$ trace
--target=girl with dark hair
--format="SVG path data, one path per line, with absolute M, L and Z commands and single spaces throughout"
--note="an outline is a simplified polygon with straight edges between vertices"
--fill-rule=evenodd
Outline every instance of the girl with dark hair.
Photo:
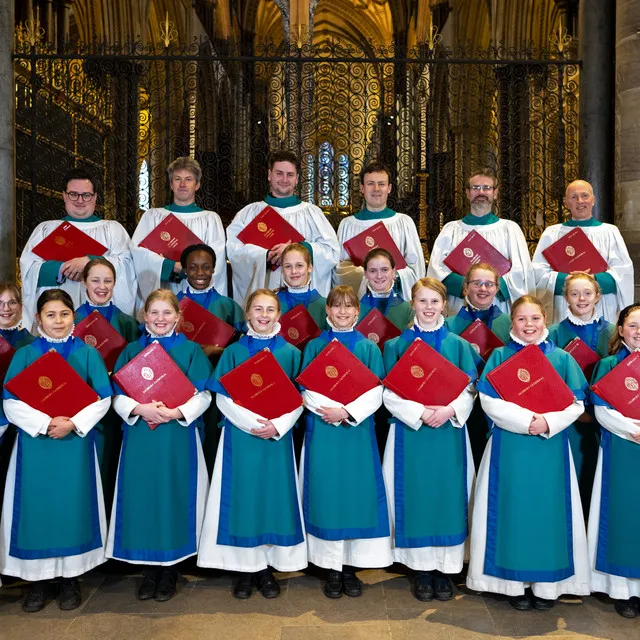
M 48 351 L 56 350 L 101 398 L 72 416 L 49 416 L 31 407 L 4 389 L 4 410 L 9 421 L 18 427 L 18 436 L 13 449 L 5 491 L 0 536 L 0 573 L 17 576 L 31 582 L 23 607 L 26 612 L 36 612 L 46 605 L 45 581 L 61 576 L 58 604 L 62 610 L 76 609 L 81 603 L 79 576 L 105 561 L 106 519 L 96 454 L 93 428 L 105 414 L 111 403 L 112 390 L 104 363 L 96 349 L 73 337 L 73 304 L 69 294 L 59 289 L 50 289 L 41 294 L 37 302 L 36 320 L 40 337 L 17 351 L 5 378 L 10 380 Z

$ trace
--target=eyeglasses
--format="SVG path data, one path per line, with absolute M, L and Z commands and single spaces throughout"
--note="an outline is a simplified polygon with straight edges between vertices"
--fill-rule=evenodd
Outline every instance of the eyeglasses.
M 489 185 L 472 185 L 470 188 L 471 190 L 476 192 L 483 191 L 490 191 L 494 189 L 496 187 Z
M 483 285 L 486 289 L 490 290 L 495 289 L 497 285 L 495 282 L 491 281 L 476 280 L 472 280 L 469 284 L 477 288 L 481 288 Z
M 7 302 L 3 301 L 0 300 L 0 309 L 5 307 L 10 309 L 14 309 L 19 306 L 19 302 L 15 300 L 11 300 Z
M 85 202 L 89 201 L 96 196 L 96 193 L 85 192 L 81 193 L 72 191 L 70 192 L 65 192 L 69 199 L 73 202 L 75 202 L 81 199 Z

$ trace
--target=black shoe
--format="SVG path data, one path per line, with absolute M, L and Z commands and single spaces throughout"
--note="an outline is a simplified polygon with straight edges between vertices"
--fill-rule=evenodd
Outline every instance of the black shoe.
M 362 595 L 362 588 L 363 584 L 354 571 L 349 569 L 343 569 L 342 582 L 342 589 L 346 596 L 353 597 L 358 597 Z
M 450 580 L 448 576 L 441 573 L 437 572 L 434 579 L 435 598 L 440 601 L 447 601 L 453 598 L 453 588 Z
M 323 592 L 325 596 L 332 599 L 336 599 L 341 597 L 342 593 L 343 583 L 342 585 L 343 577 L 342 572 L 332 570 L 328 572 L 327 580 L 323 586 Z
M 164 568 L 161 572 L 159 581 L 153 597 L 155 601 L 160 602 L 168 601 L 176 595 L 177 591 L 176 587 L 178 578 L 178 573 L 176 569 L 172 568 Z
M 281 591 L 279 583 L 272 572 L 269 568 L 259 572 L 256 577 L 257 588 L 265 598 L 269 599 L 278 597 Z
M 527 593 L 524 594 L 510 597 L 509 600 L 510 605 L 515 609 L 519 611 L 530 611 L 533 607 L 532 603 Z
M 23 610 L 28 613 L 36 612 L 42 610 L 46 604 L 46 596 L 45 583 L 42 581 L 38 581 L 30 584 L 23 605 Z
M 635 602 L 631 600 L 616 600 L 614 604 L 616 612 L 621 616 L 627 618 L 634 618 L 638 616 L 639 611 L 637 606 Z
M 540 611 L 547 611 L 551 610 L 555 603 L 555 599 L 551 600 L 538 597 L 534 595 L 532 599 L 533 608 Z
M 139 587 L 137 595 L 139 600 L 148 600 L 153 598 L 154 596 L 159 578 L 159 570 L 154 568 L 152 569 L 145 569 L 143 572 L 143 580 L 141 586 Z
M 233 590 L 233 596 L 239 599 L 246 599 L 250 598 L 253 592 L 254 582 L 254 575 L 251 573 L 241 573 Z
M 60 610 L 67 611 L 73 610 L 79 607 L 81 603 L 81 592 L 79 582 L 77 578 L 62 578 L 60 584 L 60 591 L 58 597 L 58 605 Z
M 415 578 L 414 591 L 414 595 L 416 599 L 422 602 L 428 602 L 433 600 L 435 591 L 434 590 L 434 577 L 432 571 L 425 571 L 423 572 L 417 572 Z

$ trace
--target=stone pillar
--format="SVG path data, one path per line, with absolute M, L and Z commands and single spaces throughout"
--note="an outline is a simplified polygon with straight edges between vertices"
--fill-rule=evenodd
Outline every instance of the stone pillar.
M 12 56 L 15 21 L 14 10 L 15 2 L 0 2 L 0 182 L 3 186 L 0 192 L 0 279 L 14 281 L 16 273 L 16 226 L 15 203 L 15 168 L 14 145 L 14 74 Z
M 617 14 L 615 44 L 617 87 L 615 107 L 616 121 L 615 149 L 616 153 L 615 192 L 615 221 L 622 233 L 635 266 L 636 300 L 639 300 L 640 286 L 640 129 L 637 124 L 640 119 L 640 37 L 637 32 L 640 21 L 640 3 L 633 0 L 617 0 Z
M 594 217 L 607 222 L 613 221 L 614 201 L 614 142 L 612 134 L 614 127 L 615 56 L 615 3 L 598 0 L 582 0 L 580 4 L 579 19 L 580 56 L 582 63 L 580 78 L 580 177 L 592 183 L 596 199 Z

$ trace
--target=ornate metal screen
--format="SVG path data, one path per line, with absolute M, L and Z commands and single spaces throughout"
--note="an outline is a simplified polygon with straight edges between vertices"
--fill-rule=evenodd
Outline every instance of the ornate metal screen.
M 558 221 L 565 182 L 577 176 L 579 63 L 567 58 L 560 45 L 548 50 L 450 50 L 432 40 L 409 52 L 387 48 L 355 49 L 336 44 L 285 48 L 259 44 L 248 57 L 226 45 L 222 55 L 208 41 L 180 49 L 167 41 L 157 46 L 129 45 L 77 45 L 62 52 L 27 42 L 15 52 L 18 231 L 19 251 L 37 222 L 62 215 L 61 180 L 67 170 L 82 163 L 92 166 L 101 180 L 100 210 L 133 230 L 143 209 L 170 201 L 165 168 L 178 155 L 193 155 L 202 165 L 204 174 L 197 203 L 220 214 L 226 224 L 243 205 L 265 196 L 268 151 L 281 148 L 293 149 L 301 160 L 299 196 L 321 206 L 336 226 L 342 216 L 360 209 L 359 172 L 369 160 L 379 159 L 392 169 L 394 187 L 389 205 L 414 217 L 427 252 L 443 223 L 466 213 L 464 179 L 478 165 L 496 168 L 500 184 L 499 214 L 520 222 L 532 246 L 545 226 Z

